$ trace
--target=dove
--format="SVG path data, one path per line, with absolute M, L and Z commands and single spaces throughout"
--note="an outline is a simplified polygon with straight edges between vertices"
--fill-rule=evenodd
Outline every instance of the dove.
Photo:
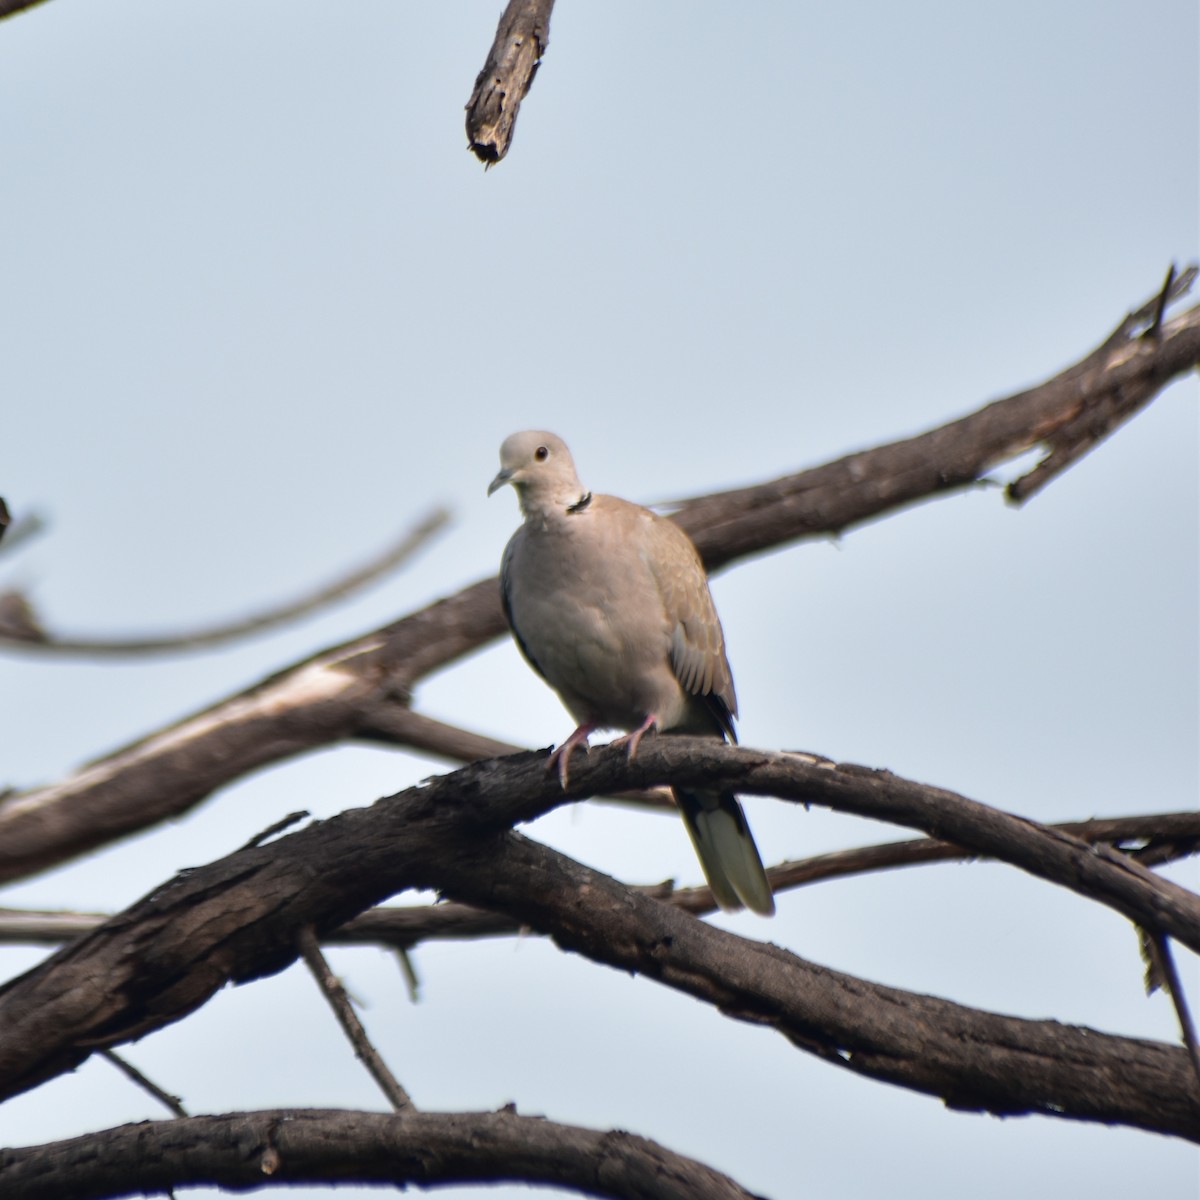
M 504 550 L 500 579 L 502 605 L 515 640 L 526 660 L 554 689 L 578 725 L 552 753 L 547 764 L 567 786 L 571 755 L 599 728 L 625 731 L 619 741 L 632 759 L 645 734 L 692 734 L 735 740 L 737 703 L 722 630 L 698 551 L 679 525 L 641 506 L 613 496 L 592 493 L 581 484 L 568 446 L 554 433 L 536 430 L 513 433 L 500 447 L 501 468 L 488 487 L 489 496 L 507 484 L 515 489 L 524 520 Z M 673 788 L 674 796 L 714 897 L 723 910 L 736 911 L 744 907 L 767 917 L 775 911 L 772 891 L 740 803 L 728 789 Z

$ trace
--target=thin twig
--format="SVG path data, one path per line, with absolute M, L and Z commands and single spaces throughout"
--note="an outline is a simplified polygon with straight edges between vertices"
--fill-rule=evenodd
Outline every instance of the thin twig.
M 111 1063 L 129 1079 L 161 1103 L 176 1117 L 187 1118 L 189 1115 L 182 1105 L 180 1098 L 168 1093 L 157 1085 L 131 1064 L 109 1048 L 99 1050 L 100 1055 Z
M 415 1108 L 411 1098 L 395 1078 L 371 1043 L 341 984 L 331 971 L 319 946 L 312 926 L 304 926 L 299 932 L 297 941 L 298 947 L 309 969 L 351 1043 L 357 1056 L 380 1087 L 396 1111 Z
M 30 633 L 28 627 L 0 628 L 0 648 L 29 650 L 69 655 L 134 656 L 193 651 L 227 643 L 286 623 L 343 599 L 404 564 L 449 522 L 449 513 L 443 509 L 435 509 L 396 542 L 364 564 L 307 594 L 251 616 L 190 631 L 150 637 L 114 638 L 80 637 Z
M 20 544 L 46 531 L 48 527 L 46 520 L 38 513 L 32 512 L 14 518 L 6 508 L 5 514 L 8 518 L 9 524 L 6 532 L 0 528 L 4 538 L 3 547 L 5 553 L 11 552 Z
M 1173 1003 L 1180 1026 L 1183 1041 L 1197 1078 L 1200 1083 L 1200 1049 L 1195 1028 L 1176 966 L 1168 937 L 1161 932 L 1142 928 L 1142 933 L 1151 945 L 1167 991 Z
M 1176 265 L 1172 263 L 1168 270 L 1163 286 L 1156 303 L 1150 324 L 1141 336 L 1145 338 L 1154 338 L 1159 336 L 1171 296 L 1177 273 Z
M 312 815 L 308 810 L 299 810 L 286 815 L 249 839 L 241 849 L 246 849 L 262 845 L 277 835 Z
M 1194 263 L 1179 274 L 1172 263 L 1162 287 L 1155 297 L 1125 319 L 1104 344 L 1066 376 L 1077 389 L 1075 411 L 1066 419 L 1047 429 L 1040 440 L 1047 452 L 1030 471 L 1008 484 L 1005 492 L 1009 501 L 1019 505 L 1038 493 L 1047 484 L 1107 438 L 1156 396 L 1160 390 L 1153 378 L 1125 371 L 1137 326 L 1144 324 L 1140 340 L 1157 342 L 1163 337 L 1165 314 L 1170 303 L 1188 290 L 1198 274 Z M 1095 390 L 1084 372 L 1111 368 L 1115 386 Z

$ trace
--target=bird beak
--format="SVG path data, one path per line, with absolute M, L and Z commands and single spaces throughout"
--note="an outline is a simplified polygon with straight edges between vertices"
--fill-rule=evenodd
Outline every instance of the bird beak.
M 511 482 L 515 472 L 511 469 L 502 469 L 495 477 L 488 486 L 487 493 L 489 497 L 497 491 L 501 487 Z

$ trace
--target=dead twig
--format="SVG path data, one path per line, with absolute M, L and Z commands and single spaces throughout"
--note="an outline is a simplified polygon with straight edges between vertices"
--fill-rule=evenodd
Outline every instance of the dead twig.
M 364 1065 L 397 1112 L 416 1108 L 409 1095 L 395 1078 L 371 1043 L 340 982 L 330 969 L 320 949 L 312 926 L 304 926 L 298 932 L 297 945 L 305 962 L 351 1043 L 358 1058 Z
M 1174 959 L 1169 938 L 1161 932 L 1139 927 L 1139 932 L 1145 940 L 1150 953 L 1155 975 L 1155 987 L 1160 979 L 1173 1004 L 1181 1030 L 1182 1041 L 1189 1057 L 1198 1082 L 1200 1082 L 1200 1049 L 1195 1028 Z
M 554 0 L 510 0 L 501 17 L 493 43 L 466 107 L 466 128 L 470 149 L 488 168 L 503 159 L 509 150 L 520 105 L 529 90 L 548 45 L 549 26 Z
M 1076 401 L 1063 420 L 1046 430 L 1041 440 L 1048 451 L 1034 468 L 1008 485 L 1005 495 L 1014 503 L 1023 503 L 1119 428 L 1157 395 L 1162 385 L 1154 373 L 1139 369 L 1137 347 L 1162 339 L 1166 309 L 1171 302 L 1188 291 L 1197 277 L 1198 267 L 1193 263 L 1178 275 L 1173 264 L 1158 294 L 1122 321 L 1102 346 L 1079 365 L 1071 381 L 1077 389 Z
M 136 1085 L 145 1091 L 162 1104 L 176 1117 L 185 1118 L 189 1115 L 183 1106 L 179 1097 L 166 1092 L 130 1063 L 109 1048 L 105 1048 L 100 1051 L 100 1055 L 112 1064 Z

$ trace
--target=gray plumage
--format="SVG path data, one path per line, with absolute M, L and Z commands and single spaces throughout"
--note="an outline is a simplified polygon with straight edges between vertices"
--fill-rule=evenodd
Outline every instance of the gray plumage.
M 549 763 L 566 783 L 571 753 L 597 728 L 622 728 L 630 757 L 649 730 L 716 736 L 733 740 L 737 703 L 720 624 L 699 555 L 688 537 L 675 523 L 619 498 L 588 493 L 579 481 L 568 447 L 555 435 L 541 430 L 510 435 L 500 448 L 501 470 L 489 486 L 489 495 L 505 484 L 513 484 L 525 519 L 506 547 L 501 568 L 501 592 L 506 615 L 521 652 L 559 695 L 579 726 L 553 753 Z M 771 889 L 740 805 L 733 793 L 703 789 L 675 789 L 676 800 L 715 898 L 724 910 L 747 908 L 767 916 L 775 910 Z

